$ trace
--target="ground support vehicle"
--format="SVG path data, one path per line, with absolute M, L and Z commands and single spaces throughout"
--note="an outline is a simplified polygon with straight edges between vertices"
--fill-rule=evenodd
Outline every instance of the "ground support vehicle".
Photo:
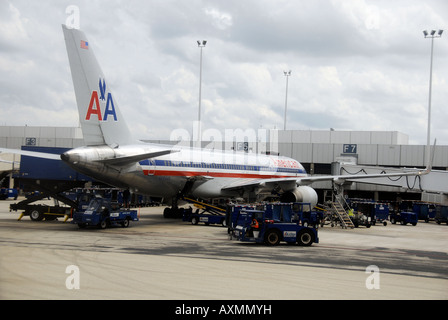
M 349 216 L 354 225 L 355 228 L 358 228 L 360 226 L 365 226 L 366 228 L 370 228 L 372 224 L 370 218 L 371 217 L 368 217 L 362 213 L 360 212 L 356 212 L 358 213 L 349 214 Z M 388 224 L 387 223 L 386 221 L 384 225 Z
M 128 227 L 131 221 L 138 221 L 137 210 L 133 210 L 121 208 L 118 203 L 107 198 L 96 198 L 91 200 L 86 211 L 74 212 L 72 223 L 77 224 L 80 228 L 84 228 L 88 226 L 94 226 L 103 229 L 110 226 L 116 225 L 120 225 L 123 227 Z
M 234 239 L 244 242 L 251 242 L 262 243 L 273 246 L 277 245 L 282 241 L 292 244 L 298 243 L 299 245 L 308 246 L 319 242 L 317 229 L 313 228 L 305 227 L 299 224 L 299 221 L 293 222 L 274 220 L 270 217 L 271 213 L 267 210 L 241 209 L 239 213 L 238 223 L 230 233 L 230 239 L 236 238 Z
M 313 210 L 310 203 L 292 203 L 292 210 L 293 216 L 291 221 L 299 220 L 302 226 L 310 226 L 314 228 L 318 228 L 321 223 L 324 219 L 324 212 L 318 211 Z
M 80 211 L 86 208 L 93 194 L 86 192 L 82 190 L 77 192 L 59 191 L 64 190 L 68 187 L 66 184 L 59 182 L 58 184 L 54 184 L 53 190 L 46 192 L 41 192 L 35 193 L 35 195 L 16 203 L 10 205 L 10 211 L 17 211 L 21 210 L 22 212 L 18 219 L 19 221 L 24 216 L 30 216 L 30 219 L 34 221 L 50 220 L 54 220 L 60 217 L 64 217 L 64 223 L 69 218 L 74 210 Z M 40 203 L 35 204 L 35 202 L 51 196 L 53 199 L 54 203 L 53 205 Z M 42 181 L 40 187 L 43 188 L 43 186 L 48 184 L 48 189 L 51 184 L 52 186 L 52 181 Z
M 226 222 L 226 218 L 224 215 L 220 214 L 213 214 L 199 213 L 199 209 L 198 208 L 195 212 L 191 212 L 193 211 L 188 209 L 184 211 L 183 217 L 183 221 L 186 221 L 191 222 L 192 225 L 196 225 L 201 222 L 205 224 L 206 225 L 213 224 L 217 224 L 221 225 L 225 227 L 227 226 Z
M 390 220 L 392 224 L 396 224 L 398 222 L 403 225 L 410 224 L 414 226 L 416 226 L 418 222 L 418 217 L 416 213 L 412 212 L 398 212 L 390 214 Z
M 419 202 L 415 202 L 413 205 L 413 209 L 412 211 L 418 215 L 418 220 L 424 220 L 427 224 L 430 220 L 435 219 L 436 212 L 436 208 L 435 205 L 429 203 Z
M 436 211 L 435 220 L 437 224 L 446 223 L 448 226 L 448 206 L 443 206 L 441 205 L 436 207 Z
M 187 221 L 196 226 L 199 222 L 204 223 L 207 225 L 212 224 L 218 224 L 223 226 L 227 226 L 226 215 L 226 210 L 217 206 L 189 198 L 182 198 L 186 201 L 194 205 L 198 208 L 193 212 L 193 208 L 184 209 L 182 217 L 183 221 Z
M 323 218 L 323 213 L 314 211 L 310 203 L 269 203 L 265 204 L 263 209 L 265 210 L 268 217 L 274 220 L 280 221 L 300 223 L 303 226 L 311 226 L 317 228 Z
M 376 225 L 377 222 L 381 222 L 385 226 L 387 225 L 387 221 L 389 217 L 389 203 L 380 203 L 372 200 L 366 199 L 348 199 L 347 201 L 354 210 L 355 214 L 360 213 L 367 217 L 367 220 L 370 225 Z M 360 219 L 358 217 L 358 225 L 365 224 L 365 217 Z M 354 221 L 355 227 L 357 227 L 356 223 Z
M 95 196 L 95 192 L 99 189 L 89 189 L 77 188 L 66 191 L 61 191 L 71 187 L 72 183 L 66 183 L 61 181 L 57 182 L 52 180 L 41 180 L 39 188 L 42 190 L 47 190 L 49 191 L 35 192 L 24 200 L 10 205 L 10 211 L 22 211 L 18 219 L 21 220 L 23 216 L 29 216 L 31 220 L 35 221 L 50 220 L 54 220 L 59 217 L 63 217 L 65 222 L 71 217 L 74 211 L 81 211 L 86 209 L 91 199 Z M 37 202 L 37 201 L 49 198 L 53 198 L 53 204 L 49 204 L 48 202 Z M 27 182 L 28 184 L 32 184 L 32 182 Z
M 21 159 L 19 172 L 14 175 L 14 179 L 16 186 L 23 190 L 27 196 L 26 199 L 10 205 L 10 211 L 22 211 L 18 221 L 27 214 L 34 221 L 49 220 L 53 220 L 59 217 L 65 217 L 65 222 L 70 216 L 72 210 L 79 210 L 91 200 L 89 199 L 83 201 L 81 193 L 78 198 L 69 195 L 68 191 L 77 188 L 83 188 L 85 184 L 92 181 L 91 179 L 74 171 L 61 161 L 26 156 L 22 155 Z M 23 150 L 49 153 L 60 154 L 68 150 L 67 148 L 37 147 L 33 146 L 22 146 Z M 39 200 L 49 199 L 50 197 L 54 199 L 54 205 L 43 203 Z
M 118 199 L 120 193 L 118 190 L 94 181 L 90 178 L 75 171 L 62 161 L 31 157 L 22 155 L 21 157 L 20 170 L 14 177 L 15 182 L 26 193 L 26 199 L 10 205 L 10 211 L 21 211 L 20 219 L 27 214 L 34 221 L 49 220 L 53 220 L 59 217 L 64 217 L 64 222 L 70 218 L 73 212 L 81 212 L 86 209 L 92 198 L 100 195 L 106 198 L 111 198 Z M 57 154 L 59 155 L 68 150 L 67 148 L 62 148 L 27 146 L 22 146 L 23 150 Z M 40 200 L 54 199 L 54 204 L 49 204 Z M 98 186 L 92 189 L 92 185 Z
M 245 209 L 249 209 L 256 210 L 254 209 L 258 206 L 254 205 L 236 204 L 235 204 L 230 204 L 227 206 L 226 213 L 226 224 L 228 228 L 228 234 L 231 234 L 235 228 L 239 223 L 243 223 L 245 220 L 245 215 L 240 215 L 241 210 Z M 259 206 L 260 209 L 264 209 L 266 207 L 262 206 Z
M 413 212 L 417 215 L 417 219 L 420 220 L 424 220 L 425 222 L 429 222 L 430 220 L 435 219 L 436 212 L 436 208 L 434 204 L 426 202 L 411 200 L 405 200 L 399 203 L 399 210 L 403 212 Z
M 281 202 L 271 203 L 248 204 L 231 204 L 227 206 L 226 217 L 227 225 L 230 233 L 244 218 L 240 216 L 240 211 L 243 209 L 248 209 L 265 211 L 266 215 L 266 218 L 277 221 L 292 222 L 297 223 L 305 227 L 310 226 L 318 228 L 324 218 L 324 212 L 317 212 L 312 208 L 310 203 L 279 203 Z
M 18 196 L 18 192 L 17 189 L 13 188 L 1 188 L 0 191 L 0 200 L 5 200 L 9 198 L 14 198 L 12 199 L 16 200 Z

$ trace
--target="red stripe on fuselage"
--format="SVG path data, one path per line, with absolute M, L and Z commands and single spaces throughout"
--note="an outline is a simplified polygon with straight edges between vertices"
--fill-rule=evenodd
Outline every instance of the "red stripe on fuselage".
M 185 177 L 194 176 L 209 176 L 213 177 L 234 178 L 286 178 L 297 177 L 299 176 L 286 175 L 264 174 L 237 173 L 221 172 L 208 172 L 186 171 L 160 170 L 152 171 L 154 170 L 143 170 L 145 175 L 164 176 L 187 176 Z

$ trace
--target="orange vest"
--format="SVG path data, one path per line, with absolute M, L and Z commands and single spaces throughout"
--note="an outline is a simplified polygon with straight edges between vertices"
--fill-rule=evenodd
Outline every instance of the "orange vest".
M 252 227 L 256 229 L 258 229 L 259 228 L 259 224 L 257 220 L 255 219 L 253 219 L 252 222 Z

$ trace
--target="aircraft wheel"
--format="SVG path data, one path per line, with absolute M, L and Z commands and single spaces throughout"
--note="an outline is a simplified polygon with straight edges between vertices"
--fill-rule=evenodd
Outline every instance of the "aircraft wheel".
M 171 213 L 171 208 L 166 207 L 164 210 L 163 214 L 164 218 L 171 218 L 172 214 Z

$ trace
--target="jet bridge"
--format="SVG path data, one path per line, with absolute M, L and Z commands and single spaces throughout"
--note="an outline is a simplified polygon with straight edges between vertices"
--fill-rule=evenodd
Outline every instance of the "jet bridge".
M 398 177 L 390 177 L 365 179 L 347 180 L 348 182 L 355 183 L 362 183 L 380 185 L 398 187 L 405 190 L 430 193 L 443 194 L 445 199 L 448 200 L 448 171 L 433 170 L 425 175 L 408 176 Z M 356 165 L 340 164 L 339 173 L 341 175 L 360 175 L 367 174 L 390 173 L 395 173 L 415 171 L 419 169 L 401 169 L 395 168 L 377 167 Z

